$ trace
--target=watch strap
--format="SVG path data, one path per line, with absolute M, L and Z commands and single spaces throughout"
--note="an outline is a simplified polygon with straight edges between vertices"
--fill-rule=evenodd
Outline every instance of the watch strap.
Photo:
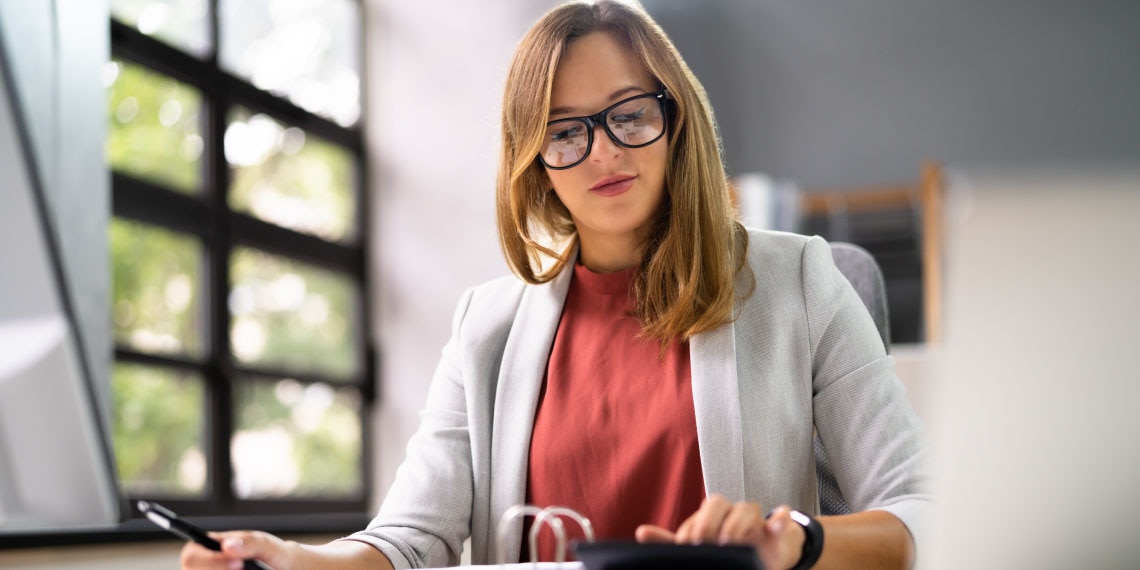
M 796 510 L 790 510 L 790 517 L 804 529 L 805 539 L 800 560 L 793 566 L 792 570 L 807 570 L 813 567 L 822 555 L 824 535 L 823 527 L 815 518 Z

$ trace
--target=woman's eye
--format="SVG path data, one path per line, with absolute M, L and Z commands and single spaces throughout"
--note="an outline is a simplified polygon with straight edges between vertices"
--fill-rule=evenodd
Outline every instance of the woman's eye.
M 563 141 L 572 138 L 581 134 L 581 127 L 573 127 L 570 128 L 559 130 L 549 132 L 548 136 L 550 141 Z
M 611 121 L 618 123 L 626 123 L 635 121 L 641 119 L 645 116 L 645 108 L 643 107 L 635 111 L 611 115 Z

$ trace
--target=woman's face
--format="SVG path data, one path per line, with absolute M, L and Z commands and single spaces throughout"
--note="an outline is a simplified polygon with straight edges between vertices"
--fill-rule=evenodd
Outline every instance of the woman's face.
M 570 213 L 580 238 L 582 262 L 595 270 L 616 270 L 632 264 L 621 261 L 622 256 L 636 264 L 645 233 L 664 197 L 667 135 L 641 148 L 625 148 L 614 143 L 601 126 L 595 126 L 589 155 L 580 163 L 565 170 L 545 169 L 555 192 Z M 556 71 L 552 87 L 550 120 L 593 115 L 624 99 L 659 90 L 659 85 L 637 59 L 609 33 L 598 31 L 583 36 L 570 43 Z M 658 105 L 653 99 L 639 99 L 646 104 Z

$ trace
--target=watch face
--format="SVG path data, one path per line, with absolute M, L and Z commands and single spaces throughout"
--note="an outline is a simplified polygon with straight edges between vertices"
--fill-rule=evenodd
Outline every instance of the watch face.
M 800 525 L 805 527 L 809 525 L 811 521 L 810 517 L 797 510 L 792 510 L 790 513 L 791 518 Z

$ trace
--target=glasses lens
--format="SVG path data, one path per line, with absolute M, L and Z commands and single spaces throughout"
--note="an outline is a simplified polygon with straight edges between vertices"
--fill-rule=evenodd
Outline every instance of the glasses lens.
M 661 105 L 655 97 L 642 97 L 625 102 L 611 110 L 606 116 L 606 122 L 609 130 L 622 144 L 633 147 L 646 145 L 656 140 L 664 132 L 664 119 Z
M 554 167 L 568 166 L 581 160 L 586 154 L 589 144 L 589 135 L 587 125 L 581 120 L 567 120 L 552 123 L 547 126 L 543 147 L 541 151 L 543 161 L 548 165 Z

